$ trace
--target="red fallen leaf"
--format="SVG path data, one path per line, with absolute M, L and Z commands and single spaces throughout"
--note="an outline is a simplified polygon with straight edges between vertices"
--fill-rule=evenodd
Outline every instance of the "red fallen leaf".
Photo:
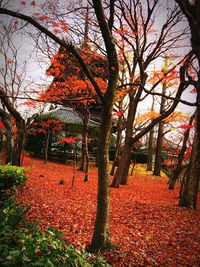
M 118 246 L 102 254 L 113 266 L 121 267 L 154 266 L 171 266 L 176 263 L 179 266 L 199 266 L 200 258 L 200 223 L 200 210 L 190 211 L 177 206 L 180 186 L 179 182 L 176 186 L 175 190 L 167 190 L 167 184 L 168 178 L 162 177 L 156 177 L 149 175 L 143 175 L 135 171 L 134 176 L 129 177 L 129 182 L 127 186 L 120 187 L 119 189 L 110 188 L 111 194 L 110 230 L 113 244 Z M 18 199 L 23 204 L 31 204 L 32 206 L 27 215 L 29 221 L 39 221 L 40 225 L 43 230 L 50 226 L 57 226 L 64 234 L 64 239 L 68 242 L 78 246 L 82 244 L 88 245 L 91 239 L 95 221 L 97 194 L 97 168 L 91 166 L 89 172 L 90 180 L 87 184 L 83 182 L 84 176 L 83 172 L 76 170 L 76 182 L 73 188 L 71 186 L 71 180 L 73 176 L 73 165 L 60 164 L 51 162 L 44 164 L 43 160 L 39 160 L 24 156 L 24 166 L 30 166 L 34 167 L 30 170 L 28 180 L 25 186 L 19 189 L 18 194 Z M 61 187 L 59 181 L 64 178 L 64 183 Z M 46 178 L 40 178 L 41 173 Z M 200 205 L 200 200 L 198 197 L 198 205 Z

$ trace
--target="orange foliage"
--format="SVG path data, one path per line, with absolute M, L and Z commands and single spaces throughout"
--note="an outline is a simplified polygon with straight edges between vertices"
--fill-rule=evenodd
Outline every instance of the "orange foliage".
M 149 112 L 142 114 L 135 118 L 136 123 L 143 123 L 150 120 L 154 119 L 160 115 L 158 112 L 150 111 Z
M 167 87 L 171 87 L 176 84 L 177 84 L 178 78 L 178 72 L 174 70 L 170 71 L 167 73 L 163 70 L 159 71 L 154 71 L 152 76 L 149 80 L 149 82 L 154 83 L 158 82 L 160 79 L 162 85 L 166 85 Z
M 186 115 L 181 112 L 173 112 L 172 114 L 163 120 L 165 123 L 174 122 L 182 122 L 189 119 L 190 117 Z
M 95 101 L 95 97 L 97 97 L 96 93 L 93 86 L 89 80 L 78 80 L 76 76 L 72 76 L 69 80 L 62 82 L 55 82 L 50 86 L 46 92 L 40 94 L 39 99 L 43 101 L 53 101 L 61 103 L 67 99 L 77 100 L 77 102 L 80 97 L 80 102 L 84 105 L 86 99 L 94 97 L 93 101 L 91 98 L 90 102 Z M 105 92 L 107 87 L 107 83 L 101 79 L 97 78 L 95 79 L 101 89 L 103 94 Z
M 93 86 L 89 80 L 84 78 L 85 76 L 81 70 L 78 63 L 69 52 L 62 48 L 61 47 L 59 51 L 54 56 L 51 60 L 51 65 L 46 72 L 46 76 L 54 76 L 54 80 L 46 92 L 40 94 L 39 98 L 40 100 L 51 101 L 61 103 L 67 99 L 71 99 L 79 101 L 82 105 L 88 103 L 88 98 L 94 98 L 93 100 L 91 99 L 90 102 L 94 100 L 97 96 L 95 90 Z M 105 79 L 101 78 L 101 75 L 105 76 L 105 65 L 102 56 L 93 51 L 87 47 L 79 52 L 85 61 L 90 66 L 96 81 L 103 94 L 107 88 L 107 83 Z

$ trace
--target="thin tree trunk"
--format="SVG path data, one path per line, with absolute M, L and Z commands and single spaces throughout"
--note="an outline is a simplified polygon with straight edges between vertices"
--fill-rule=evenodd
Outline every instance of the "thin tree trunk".
M 88 148 L 86 151 L 86 160 L 85 171 L 84 182 L 87 182 L 89 179 L 89 157 Z
M 182 165 L 184 157 L 185 151 L 186 151 L 188 138 L 189 138 L 190 128 L 186 130 L 184 134 L 183 142 L 181 150 L 178 156 L 178 160 L 177 165 L 173 172 L 169 182 L 169 186 L 168 188 L 172 190 L 174 189 L 175 183 L 179 176 L 183 168 L 182 169 Z M 195 112 L 191 117 L 189 122 L 189 126 L 190 124 L 191 126 L 194 119 L 195 115 Z
M 23 119 L 19 119 L 21 120 L 16 121 L 16 126 L 17 130 L 16 135 L 14 149 L 13 161 L 13 165 L 21 166 L 22 164 L 22 156 L 23 154 L 25 141 L 26 129 L 25 123 Z
M 147 166 L 147 171 L 152 171 L 153 154 L 153 141 L 154 133 L 154 129 L 152 129 L 149 133 L 148 147 L 148 151 Z
M 189 180 L 188 184 L 188 188 L 187 195 L 188 203 L 187 207 L 190 209 L 196 209 L 197 207 L 197 196 L 199 183 L 200 177 L 200 92 L 198 95 L 198 102 L 199 106 L 197 108 L 196 125 L 196 129 L 194 139 L 192 154 L 192 162 L 191 167 Z
M 45 134 L 45 156 L 44 154 L 45 158 L 45 163 L 47 163 L 48 159 L 48 153 L 49 141 L 50 135 L 49 130 L 47 130 L 47 134 Z
M 191 158 L 190 161 L 188 165 L 182 181 L 180 189 L 179 198 L 179 206 L 183 207 L 187 207 L 188 205 L 188 201 L 187 197 L 188 191 L 188 186 L 190 174 L 191 164 Z
M 157 141 L 155 157 L 155 163 L 153 175 L 157 176 L 161 176 L 160 175 L 162 164 L 162 149 L 163 137 L 163 133 L 164 127 L 163 122 L 160 122 L 159 125 L 158 130 Z
M 124 168 L 124 169 L 121 180 L 120 184 L 125 185 L 128 183 L 128 179 L 129 169 L 130 167 L 132 150 L 130 150 L 129 156 Z
M 148 143 L 148 151 L 147 166 L 147 171 L 152 171 L 152 167 L 153 155 L 153 141 L 154 133 L 154 129 L 153 127 L 151 131 L 150 129 Z M 151 112 L 155 111 L 154 110 L 154 96 L 152 96 L 152 101 Z
M 130 162 L 131 154 L 134 143 L 132 143 L 133 131 L 133 123 L 134 121 L 139 100 L 143 91 L 143 85 L 145 84 L 147 77 L 145 73 L 143 73 L 143 77 L 138 78 L 136 82 L 141 82 L 141 86 L 137 89 L 137 86 L 134 86 L 129 94 L 129 104 L 127 120 L 126 127 L 126 131 L 125 142 L 120 160 L 114 177 L 112 182 L 111 187 L 115 187 L 118 188 L 123 178 L 123 184 L 127 184 L 128 175 L 128 171 L 130 166 Z
M 200 74 L 198 70 L 197 76 L 199 80 L 195 82 L 195 86 L 197 93 L 197 103 L 196 124 L 195 133 L 193 146 L 192 157 L 192 161 L 190 173 L 190 177 L 188 185 L 188 191 L 187 193 L 188 203 L 187 207 L 191 209 L 196 209 L 197 195 L 198 186 L 200 178 Z M 183 13 L 186 17 L 189 23 L 190 28 L 191 32 L 191 41 L 192 49 L 197 58 L 198 64 L 199 69 L 200 67 L 200 41 L 199 43 L 200 37 L 200 1 L 193 1 L 193 3 L 186 1 L 176 0 L 180 7 Z
M 73 170 L 73 175 L 72 180 L 71 187 L 74 187 L 74 184 L 76 175 L 76 171 L 77 157 L 77 149 L 75 146 L 74 150 L 73 154 L 74 152 L 74 160 L 73 164 L 74 162 L 73 167 L 74 167 Z
M 110 205 L 110 189 L 109 183 L 110 185 L 109 162 L 109 144 L 111 125 L 111 121 L 112 111 L 113 105 L 109 106 L 104 104 L 102 112 L 102 121 L 100 127 L 98 150 L 98 194 L 97 209 L 95 225 L 91 245 L 92 250 L 107 248 L 111 246 L 110 233 L 109 219 Z M 114 98 L 109 100 L 114 102 Z
M 120 152 L 121 148 L 122 130 L 122 115 L 120 115 L 118 119 L 117 128 L 117 136 L 116 147 L 114 159 L 112 166 L 112 168 L 110 174 L 110 175 L 114 175 L 116 166 L 117 166 L 119 159 Z
M 159 123 L 158 130 L 157 141 L 156 150 L 155 159 L 155 163 L 153 175 L 158 176 L 160 176 L 160 174 L 162 166 L 162 147 L 163 139 L 164 125 L 162 121 L 160 122 Z M 161 99 L 160 110 L 160 114 L 162 114 L 164 112 L 165 108 L 165 99 L 163 96 Z M 166 91 L 166 86 L 164 83 L 162 90 L 162 94 L 165 95 Z
M 13 162 L 13 158 L 14 142 L 14 132 L 13 127 L 10 120 L 10 115 L 2 109 L 0 109 L 0 115 L 2 122 L 3 123 L 6 130 L 5 137 L 6 135 L 5 156 L 5 162 L 6 164 L 10 163 L 12 166 Z
M 129 98 L 129 105 L 127 121 L 126 126 L 126 130 L 125 143 L 123 149 L 122 154 L 118 163 L 118 166 L 113 179 L 111 186 L 112 187 L 118 188 L 121 182 L 125 168 L 126 164 L 129 160 L 131 152 L 132 147 L 131 144 L 131 140 L 133 133 L 133 124 L 136 112 L 136 108 L 137 104 L 135 101 L 134 96 L 134 92 L 132 96 L 130 93 Z
M 97 250 L 109 248 L 111 246 L 110 231 L 110 187 L 109 158 L 109 151 L 110 137 L 112 122 L 112 113 L 114 104 L 115 96 L 119 74 L 119 70 L 117 57 L 117 53 L 111 32 L 112 28 L 114 11 L 114 1 L 110 1 L 110 19 L 108 23 L 105 18 L 102 2 L 99 0 L 93 0 L 94 7 L 98 22 L 101 29 L 102 35 L 104 39 L 108 57 L 109 69 L 109 74 L 107 91 L 104 95 L 103 99 L 102 118 L 100 128 L 98 148 L 98 182 L 97 205 L 96 216 L 94 229 L 92 239 L 91 246 L 90 246 L 93 250 Z
M 86 170 L 86 165 L 88 165 L 89 158 L 88 153 L 88 131 L 89 117 L 89 113 L 88 106 L 85 106 L 83 112 L 83 123 L 82 140 L 82 148 L 81 155 L 80 170 L 85 172 Z

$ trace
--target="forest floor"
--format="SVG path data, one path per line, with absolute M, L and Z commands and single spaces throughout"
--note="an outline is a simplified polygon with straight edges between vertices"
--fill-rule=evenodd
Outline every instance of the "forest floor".
M 117 267 L 126 266 L 145 266 L 174 267 L 183 266 L 200 267 L 200 209 L 193 211 L 178 207 L 179 184 L 177 184 L 175 190 L 168 190 L 167 181 L 168 177 L 157 177 L 139 172 L 141 170 L 136 168 L 133 175 L 129 177 L 128 184 L 117 189 L 111 188 L 111 196 L 110 227 L 112 242 L 115 246 L 112 250 L 102 253 L 108 262 Z M 89 177 L 89 182 L 83 182 L 84 174 L 77 170 L 74 184 L 71 188 L 73 173 L 73 166 L 69 165 L 49 162 L 45 164 L 42 160 L 25 157 L 24 166 L 31 166 L 28 179 L 25 186 L 21 188 L 18 196 L 22 204 L 31 204 L 31 208 L 27 215 L 30 221 L 38 221 L 42 229 L 49 227 L 57 227 L 60 231 L 64 233 L 66 241 L 79 247 L 87 246 L 91 240 L 95 218 L 97 191 L 97 170 L 94 166 L 90 168 Z M 63 178 L 64 184 L 59 184 Z M 200 207 L 200 198 L 198 202 L 198 207 Z

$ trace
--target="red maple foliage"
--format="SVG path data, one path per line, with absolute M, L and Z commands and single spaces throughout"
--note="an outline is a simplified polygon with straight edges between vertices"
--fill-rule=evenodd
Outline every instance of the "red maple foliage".
M 167 178 L 157 177 L 135 173 L 129 180 L 129 185 L 119 187 L 121 189 L 111 188 L 111 213 L 110 217 L 112 241 L 116 246 L 111 250 L 102 254 L 111 264 L 118 267 L 127 266 L 157 266 L 161 267 L 174 266 L 199 266 L 200 260 L 200 210 L 192 211 L 177 206 L 179 190 L 178 186 L 174 191 L 167 189 Z M 18 191 L 18 198 L 22 204 L 32 204 L 32 207 L 28 214 L 29 221 L 38 221 L 43 229 L 50 226 L 57 227 L 65 234 L 65 240 L 77 246 L 86 245 L 91 241 L 94 224 L 96 207 L 97 189 L 97 168 L 90 167 L 90 180 L 87 184 L 83 182 L 83 173 L 77 170 L 74 187 L 71 187 L 71 182 L 73 175 L 73 166 L 49 162 L 45 164 L 41 161 L 36 159 L 25 157 L 24 166 L 32 166 L 27 184 Z M 60 179 L 64 179 L 64 184 L 59 184 Z
M 59 140 L 60 145 L 61 144 L 66 143 L 74 144 L 78 141 L 73 137 L 66 137 Z

